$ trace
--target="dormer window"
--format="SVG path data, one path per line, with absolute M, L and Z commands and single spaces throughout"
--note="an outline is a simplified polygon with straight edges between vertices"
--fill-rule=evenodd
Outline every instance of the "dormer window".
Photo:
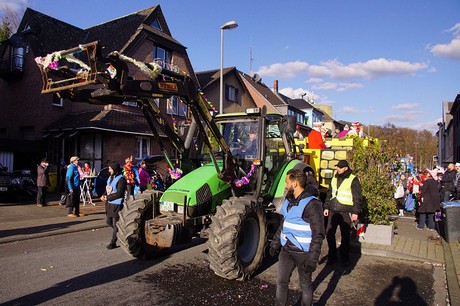
M 164 48 L 158 46 L 154 46 L 154 50 L 153 53 L 155 63 L 156 63 L 164 68 L 167 68 L 171 63 L 171 52 L 168 50 Z M 171 70 L 173 69 L 168 69 Z
M 24 32 L 30 30 L 31 28 L 28 22 L 27 21 L 22 30 L 22 32 Z
M 161 31 L 163 31 L 159 22 L 158 19 L 155 19 L 150 25 L 155 28 Z

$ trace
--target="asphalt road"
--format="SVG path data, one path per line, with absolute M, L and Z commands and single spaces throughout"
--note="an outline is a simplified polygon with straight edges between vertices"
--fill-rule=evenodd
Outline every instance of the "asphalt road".
M 139 261 L 128 256 L 121 248 L 105 250 L 111 233 L 109 228 L 66 234 L 2 244 L 0 262 L 1 271 L 0 286 L 0 305 L 210 305 L 274 305 L 276 271 L 277 267 L 276 260 L 266 259 L 260 273 L 247 282 L 230 281 L 216 277 L 207 266 L 206 255 L 206 244 L 199 240 L 187 246 L 174 249 L 164 257 L 149 261 Z M 347 270 L 338 267 L 328 267 L 322 262 L 314 273 L 315 305 L 446 305 L 445 273 L 442 266 L 410 261 L 404 261 L 387 258 L 361 255 L 355 253 L 352 257 L 352 266 Z M 295 271 L 291 283 L 290 303 L 294 304 L 298 297 L 297 276 Z

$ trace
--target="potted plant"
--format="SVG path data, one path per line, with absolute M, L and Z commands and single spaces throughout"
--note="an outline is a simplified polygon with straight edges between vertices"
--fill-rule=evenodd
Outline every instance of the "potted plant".
M 368 138 L 364 139 L 353 135 L 354 139 L 354 149 L 350 161 L 351 166 L 361 183 L 363 196 L 362 211 L 360 215 L 360 220 L 366 227 L 363 240 L 370 243 L 391 244 L 395 225 L 390 219 L 391 215 L 397 213 L 396 204 L 393 197 L 394 192 L 394 188 L 390 181 L 391 166 L 395 155 L 393 150 L 387 148 L 376 139 Z

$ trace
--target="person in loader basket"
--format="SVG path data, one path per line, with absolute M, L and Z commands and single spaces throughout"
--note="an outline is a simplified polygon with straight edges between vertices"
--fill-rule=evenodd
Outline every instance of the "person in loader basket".
M 324 216 L 328 217 L 328 221 L 326 231 L 326 236 L 328 244 L 328 256 L 327 265 L 331 265 L 336 263 L 337 259 L 336 240 L 335 236 L 337 227 L 340 227 L 341 237 L 340 254 L 343 267 L 347 267 L 349 263 L 350 233 L 352 222 L 357 221 L 361 208 L 362 196 L 361 185 L 358 178 L 354 175 L 346 160 L 340 160 L 336 166 L 337 170 L 331 181 L 324 205 Z
M 303 171 L 299 169 L 292 169 L 287 172 L 286 181 L 286 186 L 287 192 L 286 199 L 281 208 L 281 211 L 284 218 L 271 243 L 269 252 L 272 257 L 276 256 L 280 250 L 279 258 L 276 295 L 277 305 L 286 305 L 287 301 L 288 287 L 293 270 L 297 268 L 299 279 L 299 284 L 301 291 L 301 305 L 305 306 L 312 305 L 313 300 L 312 279 L 312 273 L 316 268 L 321 251 L 322 243 L 325 235 L 324 228 L 324 222 L 322 204 L 317 198 L 310 194 L 310 188 L 306 188 L 307 182 L 307 178 Z
M 113 228 L 112 234 L 112 238 L 110 242 L 107 246 L 108 250 L 116 248 L 117 234 L 118 229 L 116 225 L 119 219 L 119 212 L 123 207 L 123 205 L 127 183 L 126 180 L 121 172 L 119 163 L 115 162 L 108 163 L 108 168 L 110 176 L 107 182 L 106 190 L 104 194 L 101 198 L 101 201 L 105 202 L 106 210 L 106 224 Z

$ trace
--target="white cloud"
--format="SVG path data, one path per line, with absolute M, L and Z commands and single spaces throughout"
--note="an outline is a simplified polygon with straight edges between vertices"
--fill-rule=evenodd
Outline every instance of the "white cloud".
M 338 86 L 338 84 L 337 83 L 329 82 L 324 82 L 312 86 L 312 89 L 317 90 L 337 90 Z
M 261 66 L 257 73 L 264 77 L 266 76 L 270 77 L 287 78 L 287 79 L 297 77 L 295 76 L 301 75 L 306 73 L 309 66 L 307 62 L 296 61 L 294 62 L 288 62 L 283 64 L 281 63 L 276 63 L 269 66 Z
M 354 79 L 358 78 L 369 79 L 390 75 L 398 75 L 413 74 L 420 70 L 425 69 L 429 66 L 425 63 L 414 63 L 388 59 L 381 58 L 377 59 L 373 59 L 365 62 L 359 62 L 345 65 L 336 60 L 331 60 L 326 62 L 322 62 L 320 66 L 312 65 L 309 69 L 310 75 L 314 77 L 328 77 L 334 79 Z
M 322 83 L 316 84 L 312 86 L 313 91 L 314 90 L 334 90 L 340 92 L 346 91 L 350 89 L 354 89 L 363 88 L 363 85 L 359 83 L 338 83 L 328 82 L 324 82 Z
M 454 38 L 450 43 L 446 44 L 439 44 L 434 46 L 430 48 L 430 50 L 435 56 L 444 57 L 450 59 L 456 60 L 460 60 L 460 38 Z
M 449 43 L 443 44 L 437 44 L 433 46 L 428 46 L 431 52 L 436 56 L 442 57 L 455 60 L 460 60 L 460 23 L 458 23 L 446 31 L 452 33 L 454 37 Z
M 427 121 L 429 122 L 417 122 L 419 123 L 412 125 L 406 127 L 408 127 L 415 130 L 427 130 L 433 133 L 434 134 L 439 130 L 439 126 L 438 128 L 437 123 L 442 121 L 442 118 L 438 118 L 438 119 Z
M 369 79 L 391 75 L 402 75 L 413 74 L 421 70 L 428 68 L 428 63 L 407 62 L 382 58 L 361 62 L 353 63 L 346 65 L 336 60 L 330 60 L 325 62 L 321 62 L 320 65 L 311 65 L 306 62 L 299 61 L 283 63 L 276 63 L 269 66 L 262 66 L 257 73 L 264 76 L 283 78 L 292 78 L 301 75 L 308 75 L 312 77 L 310 80 L 315 80 L 319 78 L 327 77 L 333 79 Z
M 415 103 L 407 103 L 403 104 L 400 104 L 392 106 L 393 109 L 400 110 L 413 110 L 413 108 L 414 108 L 419 104 Z
M 448 32 L 452 32 L 454 36 L 459 36 L 460 34 L 460 22 L 456 24 L 448 30 Z
M 27 0 L 0 0 L 0 10 L 10 10 L 14 12 L 20 12 L 26 8 L 29 5 Z
M 356 107 L 345 106 L 342 108 L 342 112 L 347 113 L 360 113 L 360 109 L 354 108 Z
M 314 83 L 312 84 L 316 83 L 320 83 L 323 82 L 323 79 L 319 78 L 311 78 L 305 83 Z
M 399 114 L 394 114 L 386 116 L 383 118 L 385 122 L 388 122 L 397 125 L 397 123 L 403 123 L 415 121 L 418 121 L 419 119 L 411 114 L 407 113 L 397 113 Z
M 310 98 L 314 101 L 320 100 L 320 96 L 317 95 L 310 91 L 306 89 L 300 88 L 295 89 L 290 87 L 286 87 L 278 91 L 282 94 L 292 99 L 297 99 L 302 98 L 302 94 L 303 96 L 304 94 L 303 98 L 306 100 L 308 99 L 306 98 Z

